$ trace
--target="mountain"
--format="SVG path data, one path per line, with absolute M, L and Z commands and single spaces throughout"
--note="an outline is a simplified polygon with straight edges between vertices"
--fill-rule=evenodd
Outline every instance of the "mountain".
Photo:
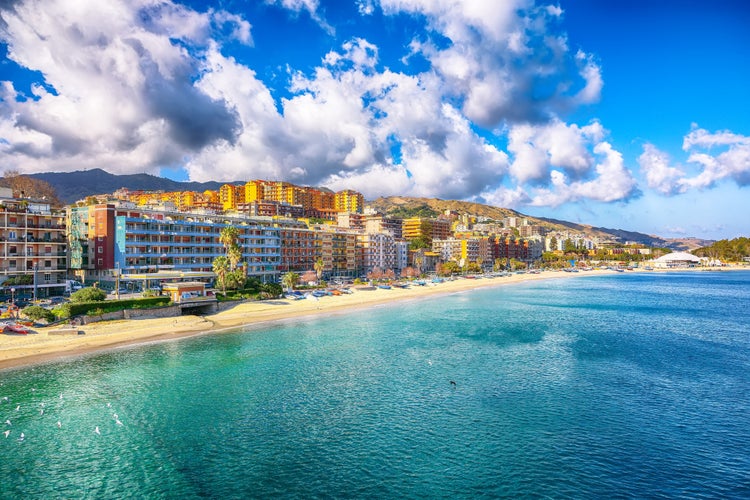
M 619 229 L 612 229 L 552 219 L 531 217 L 510 209 L 491 206 L 472 202 L 426 198 L 394 196 L 378 198 L 365 203 L 370 207 L 387 214 L 421 213 L 428 214 L 437 214 L 448 210 L 501 220 L 507 217 L 528 218 L 532 224 L 540 225 L 554 231 L 573 231 L 589 236 L 621 242 L 636 242 L 650 246 L 671 248 L 675 250 L 690 250 L 711 245 L 713 241 L 694 238 L 666 239 L 657 236 Z M 27 176 L 49 182 L 55 189 L 58 197 L 64 204 L 70 204 L 92 195 L 111 193 L 121 188 L 132 190 L 171 191 L 193 191 L 218 190 L 223 183 L 219 182 L 182 182 L 147 174 L 114 175 L 100 169 L 62 173 L 56 172 L 31 174 Z
M 55 188 L 58 198 L 65 204 L 70 204 L 92 195 L 111 193 L 123 187 L 130 190 L 175 191 L 195 191 L 218 190 L 223 183 L 217 182 L 180 182 L 148 174 L 113 175 L 101 169 L 92 169 L 92 170 L 68 172 L 63 173 L 59 172 L 28 174 L 29 177 L 43 180 L 49 183 Z
M 464 201 L 395 196 L 391 197 L 382 197 L 366 202 L 367 206 L 386 214 L 395 214 L 402 213 L 406 210 L 413 211 L 428 209 L 437 214 L 448 210 L 476 215 L 498 220 L 508 217 L 527 218 L 532 224 L 542 226 L 554 231 L 571 231 L 602 239 L 610 239 L 621 243 L 630 242 L 638 243 L 653 247 L 660 247 L 683 251 L 692 250 L 710 244 L 712 240 L 704 240 L 696 238 L 668 239 L 653 235 L 619 229 L 604 228 L 547 218 L 539 218 L 525 215 L 513 210 Z

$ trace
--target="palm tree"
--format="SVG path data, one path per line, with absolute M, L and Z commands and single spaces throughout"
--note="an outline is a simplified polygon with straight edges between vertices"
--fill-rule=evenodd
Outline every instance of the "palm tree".
M 414 259 L 414 264 L 416 268 L 418 276 L 420 273 L 421 275 L 421 269 L 423 262 L 423 257 L 421 256 L 416 256 Z
M 286 287 L 288 291 L 292 291 L 294 286 L 299 280 L 300 276 L 296 273 L 290 271 L 284 274 L 282 278 L 282 284 Z
M 239 230 L 234 226 L 226 226 L 221 229 L 219 239 L 220 242 L 228 252 L 230 248 L 234 246 L 238 246 Z
M 320 280 L 321 279 L 324 268 L 324 263 L 322 258 L 318 258 L 315 262 L 314 265 L 314 269 L 316 273 L 318 280 Z
M 226 280 L 227 276 L 230 271 L 230 264 L 229 259 L 225 256 L 219 256 L 214 259 L 213 264 L 213 270 L 217 277 L 217 282 L 221 285 L 224 295 L 226 295 Z

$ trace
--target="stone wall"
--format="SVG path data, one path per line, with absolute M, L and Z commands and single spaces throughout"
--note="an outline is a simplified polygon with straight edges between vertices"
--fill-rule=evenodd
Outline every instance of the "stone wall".
M 93 316 L 88 315 L 81 317 L 81 324 L 89 324 L 102 321 L 143 318 L 143 317 L 158 318 L 180 316 L 182 311 L 179 306 L 174 305 L 156 308 L 142 309 L 130 309 L 102 314 Z

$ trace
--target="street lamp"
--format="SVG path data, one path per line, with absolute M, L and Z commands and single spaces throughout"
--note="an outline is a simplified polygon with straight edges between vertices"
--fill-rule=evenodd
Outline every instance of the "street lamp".
M 11 306 L 8 310 L 13 311 L 13 309 L 15 306 L 14 293 L 15 295 L 15 289 L 13 286 L 10 290 L 12 295 L 11 302 Z M 11 316 L 13 316 L 13 314 L 11 311 Z

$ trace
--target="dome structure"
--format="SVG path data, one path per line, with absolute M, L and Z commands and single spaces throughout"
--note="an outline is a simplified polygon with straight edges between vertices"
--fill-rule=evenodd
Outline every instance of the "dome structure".
M 686 252 L 674 252 L 658 258 L 654 260 L 654 264 L 658 267 L 665 267 L 669 268 L 674 267 L 691 267 L 700 264 L 700 259 L 696 256 Z

